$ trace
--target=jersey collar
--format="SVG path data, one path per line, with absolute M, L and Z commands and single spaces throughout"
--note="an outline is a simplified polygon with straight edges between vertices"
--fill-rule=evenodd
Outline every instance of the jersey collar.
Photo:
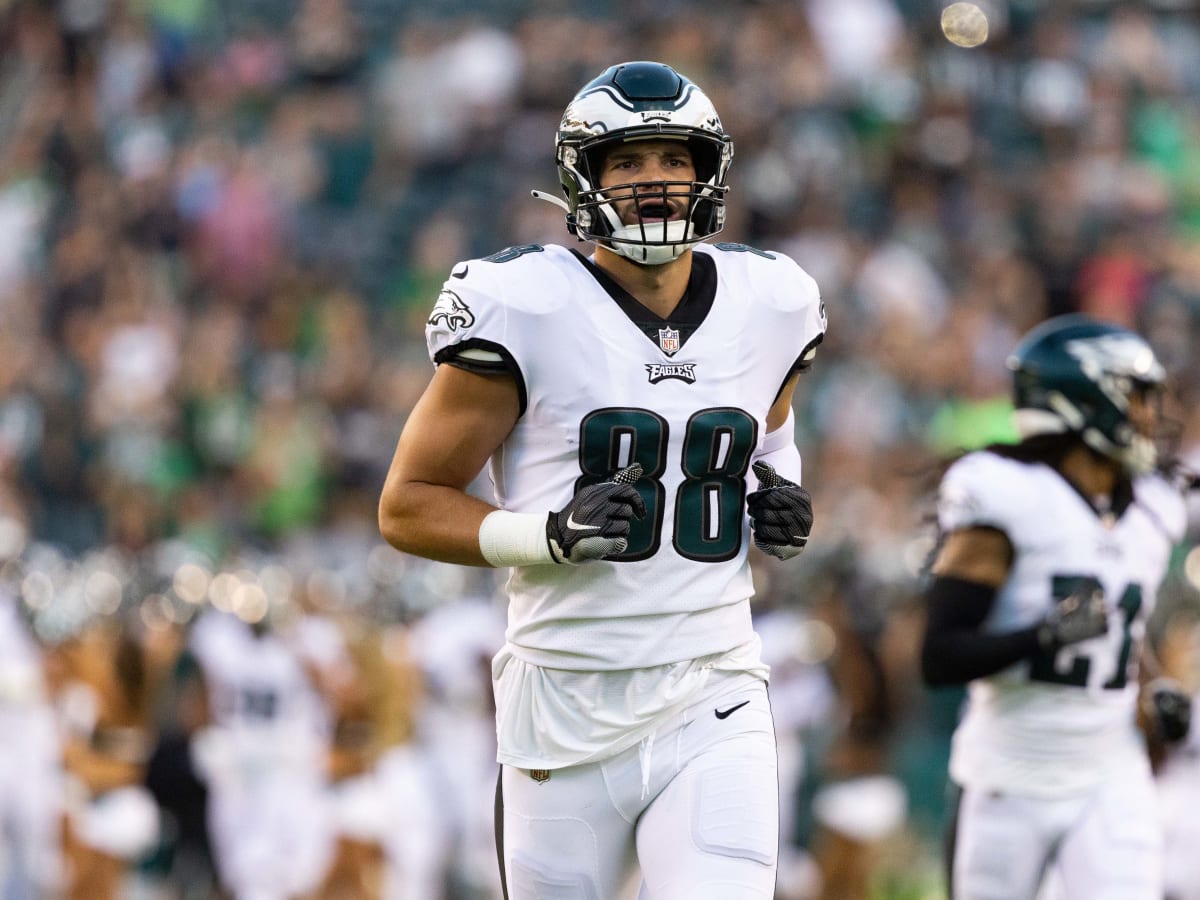
M 649 310 L 592 261 L 577 250 L 571 249 L 573 254 L 615 302 L 629 320 L 657 347 L 671 355 L 684 345 L 706 318 L 715 300 L 717 281 L 716 265 L 709 255 L 693 252 L 691 270 L 687 287 L 683 298 L 668 317 L 664 318 Z M 675 350 L 668 350 L 662 343 L 663 331 L 677 331 L 678 345 Z

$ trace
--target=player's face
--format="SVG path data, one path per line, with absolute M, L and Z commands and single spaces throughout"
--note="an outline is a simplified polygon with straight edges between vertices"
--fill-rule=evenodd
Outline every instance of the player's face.
M 1162 400 L 1162 392 L 1160 386 L 1140 385 L 1133 388 L 1129 395 L 1129 409 L 1128 413 L 1130 421 L 1137 433 L 1145 437 L 1151 438 L 1155 436 L 1158 427 Z
M 666 140 L 643 140 L 620 145 L 610 152 L 603 162 L 599 187 L 614 189 L 608 193 L 623 224 L 647 223 L 678 220 L 686 218 L 691 189 L 696 173 L 691 154 L 685 142 Z

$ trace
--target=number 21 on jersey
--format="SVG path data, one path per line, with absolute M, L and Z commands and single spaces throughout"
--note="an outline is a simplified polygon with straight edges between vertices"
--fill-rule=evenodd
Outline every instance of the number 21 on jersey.
M 1127 682 L 1132 642 L 1131 628 L 1143 603 L 1141 585 L 1132 582 L 1123 591 L 1118 606 L 1121 617 L 1121 636 L 1113 675 L 1102 685 L 1106 689 L 1123 689 Z M 1030 678 L 1035 681 L 1082 687 L 1087 685 L 1093 659 L 1088 654 L 1077 654 L 1072 660 L 1069 668 L 1062 670 L 1056 664 L 1058 654 L 1054 651 L 1043 651 L 1033 658 L 1030 670 Z M 1052 593 L 1056 602 L 1075 593 L 1090 593 L 1103 587 L 1094 576 L 1072 575 L 1057 575 L 1052 578 Z

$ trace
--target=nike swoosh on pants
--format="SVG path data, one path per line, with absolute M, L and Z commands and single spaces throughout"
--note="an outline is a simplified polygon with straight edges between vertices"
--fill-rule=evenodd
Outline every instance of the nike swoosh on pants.
M 727 709 L 723 710 L 716 709 L 714 712 L 716 718 L 723 720 L 741 708 L 749 704 L 750 700 L 746 700 Z

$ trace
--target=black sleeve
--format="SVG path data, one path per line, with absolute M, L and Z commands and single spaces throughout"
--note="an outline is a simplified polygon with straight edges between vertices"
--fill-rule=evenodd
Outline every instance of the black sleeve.
M 937 577 L 926 593 L 928 615 L 921 655 L 922 676 L 928 686 L 940 686 L 961 684 L 992 674 L 1032 655 L 1040 649 L 1037 626 L 1005 633 L 985 633 L 978 630 L 994 604 L 996 589 L 976 582 L 950 577 Z

